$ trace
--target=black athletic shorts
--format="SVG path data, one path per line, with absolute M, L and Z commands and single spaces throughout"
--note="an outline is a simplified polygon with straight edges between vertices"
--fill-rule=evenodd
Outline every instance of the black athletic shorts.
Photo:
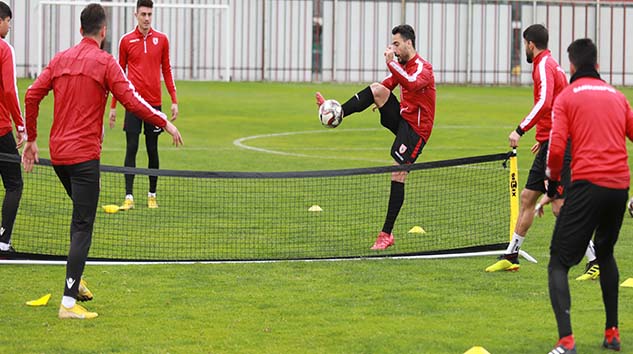
M 547 191 L 545 186 L 547 161 L 547 156 L 549 141 L 542 143 L 539 150 L 536 155 L 529 173 L 525 187 L 527 189 L 540 192 L 544 194 Z M 565 151 L 563 165 L 561 172 L 561 177 L 560 184 L 557 191 L 556 198 L 565 198 L 565 191 L 569 186 L 571 182 L 571 143 L 569 140 Z
M 395 136 L 391 149 L 391 155 L 398 164 L 411 164 L 415 162 L 425 145 L 425 141 L 421 138 L 404 118 L 400 114 L 400 105 L 396 97 L 391 93 L 388 101 L 380 108 L 381 118 L 381 124 L 392 132 Z
M 574 181 L 569 188 L 565 202 L 556 221 L 550 248 L 551 257 L 558 257 L 562 264 L 569 266 L 577 265 L 584 256 L 587 246 L 595 231 L 594 241 L 597 259 L 601 259 L 612 253 L 617 240 L 622 223 L 628 197 L 628 189 L 613 189 L 599 186 L 586 181 Z
M 0 172 L 5 190 L 17 190 L 23 186 L 20 163 L 0 162 Z M 0 152 L 19 156 L 15 139 L 11 131 L 10 132 L 0 137 Z
M 125 116 L 124 127 L 124 131 L 131 133 L 135 133 L 140 134 L 142 128 L 145 135 L 152 134 L 160 134 L 163 130 L 162 128 L 155 126 L 148 122 L 142 120 L 136 116 L 132 113 L 126 110 Z M 161 106 L 153 106 L 154 109 L 161 111 Z

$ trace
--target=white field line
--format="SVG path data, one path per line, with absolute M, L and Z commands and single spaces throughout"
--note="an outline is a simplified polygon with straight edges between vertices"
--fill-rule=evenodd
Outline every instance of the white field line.
M 265 134 L 242 137 L 233 141 L 233 144 L 239 148 L 263 153 L 287 156 L 326 159 L 352 160 L 357 161 L 365 161 L 389 164 L 392 160 L 383 160 L 359 158 L 347 157 L 342 156 L 305 154 L 297 152 L 289 152 L 277 150 L 273 148 L 261 148 L 248 145 L 244 142 L 252 140 L 298 135 L 330 133 L 363 132 L 383 130 L 380 128 L 359 128 L 357 129 L 334 130 L 329 129 L 302 131 Z M 384 147 L 358 148 L 341 148 L 323 147 L 309 148 L 305 147 L 297 148 L 291 148 L 295 151 L 376 151 L 384 150 L 387 154 L 389 146 Z M 460 146 L 439 146 L 431 145 L 426 149 L 439 150 L 446 150 L 450 151 L 457 150 L 470 150 L 470 147 Z M 442 128 L 453 129 L 474 129 L 483 128 L 480 126 L 441 126 Z M 482 167 L 464 166 L 470 168 L 480 168 Z
M 286 156 L 301 157 L 325 159 L 339 159 L 346 160 L 365 161 L 381 163 L 389 163 L 389 160 L 382 160 L 359 158 L 335 156 L 330 155 L 326 156 L 318 155 L 313 155 L 298 153 L 280 151 L 255 147 L 245 144 L 246 141 L 265 138 L 285 136 L 299 135 L 303 134 L 340 133 L 364 131 L 376 131 L 380 129 L 376 128 L 366 128 L 364 129 L 350 129 L 335 131 L 337 130 L 325 130 L 327 129 L 318 130 L 276 133 L 256 135 L 239 138 L 233 141 L 233 144 L 238 147 L 243 149 L 270 154 Z
M 381 163 L 390 163 L 393 161 L 389 159 L 381 160 L 328 155 L 326 156 L 322 155 L 304 154 L 296 152 L 289 152 L 277 150 L 273 148 L 260 148 L 247 145 L 245 142 L 252 140 L 286 136 L 309 134 L 338 133 L 379 131 L 384 128 L 359 128 L 357 129 L 351 129 L 337 130 L 327 129 L 303 131 L 275 133 L 249 136 L 239 138 L 233 141 L 234 145 L 240 148 L 263 153 L 287 156 L 327 159 L 339 159 L 346 160 L 365 161 Z M 375 147 L 369 148 L 308 148 L 302 147 L 292 149 L 295 151 L 376 151 L 383 150 L 387 151 L 389 147 L 379 148 Z M 468 125 L 437 125 L 434 129 L 491 129 L 487 127 Z M 435 150 L 468 150 L 468 147 L 454 146 L 437 146 L 431 148 Z

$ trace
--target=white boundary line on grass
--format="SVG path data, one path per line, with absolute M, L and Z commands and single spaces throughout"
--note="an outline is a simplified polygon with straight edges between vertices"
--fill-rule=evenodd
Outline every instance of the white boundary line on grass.
M 488 251 L 465 253 L 429 255 L 408 256 L 376 257 L 342 258 L 320 259 L 292 260 L 280 260 L 226 261 L 152 261 L 145 262 L 107 261 L 87 261 L 86 265 L 155 265 L 178 264 L 247 264 L 252 263 L 256 264 L 267 263 L 298 262 L 320 262 L 343 261 L 377 260 L 394 259 L 442 259 L 466 257 L 498 255 L 506 253 L 502 250 L 497 251 Z M 66 261 L 27 260 L 0 260 L 0 264 L 15 265 L 65 265 Z M 519 253 L 530 262 L 537 263 L 537 260 L 521 249 Z
M 233 145 L 243 149 L 270 154 L 282 155 L 283 156 L 305 157 L 309 158 L 330 159 L 365 161 L 383 163 L 389 163 L 393 160 L 382 160 L 336 156 L 330 155 L 326 156 L 297 153 L 255 147 L 245 144 L 246 141 L 265 138 L 308 134 L 337 133 L 378 131 L 384 128 L 353 128 L 351 129 L 336 130 L 328 129 L 289 132 L 287 132 L 264 134 L 242 137 L 234 140 Z M 486 127 L 470 125 L 439 125 L 434 127 L 436 129 L 488 129 L 491 127 Z M 324 150 L 316 148 L 315 151 Z M 306 150 L 304 147 L 299 150 Z M 346 150 L 350 149 L 342 149 Z
M 382 160 L 336 156 L 332 155 L 328 156 L 303 154 L 299 153 L 294 153 L 254 147 L 244 144 L 244 142 L 251 140 L 263 138 L 309 134 L 332 133 L 338 133 L 366 131 L 376 131 L 380 129 L 376 128 L 359 128 L 357 129 L 350 129 L 334 131 L 335 130 L 315 130 L 291 132 L 287 132 L 266 134 L 256 135 L 239 138 L 233 141 L 234 145 L 240 148 L 253 151 L 284 156 L 305 157 L 309 158 L 332 159 L 352 160 L 359 161 L 365 161 L 381 163 L 388 163 L 388 160 Z

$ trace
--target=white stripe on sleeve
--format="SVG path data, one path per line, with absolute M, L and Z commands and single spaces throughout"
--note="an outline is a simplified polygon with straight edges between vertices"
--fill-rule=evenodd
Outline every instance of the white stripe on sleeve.
M 547 60 L 550 56 L 545 56 L 539 64 L 539 74 L 541 81 L 540 99 L 534 106 L 530 113 L 526 117 L 520 125 L 522 129 L 530 124 L 530 123 L 535 117 L 544 105 L 546 99 L 547 87 L 547 79 L 546 75 L 545 66 Z
M 407 73 L 395 60 L 390 62 L 389 64 L 393 69 L 410 82 L 415 82 L 419 74 L 421 74 L 423 70 L 423 63 L 420 59 L 416 59 L 415 62 L 418 66 L 416 70 L 412 75 L 408 75 Z

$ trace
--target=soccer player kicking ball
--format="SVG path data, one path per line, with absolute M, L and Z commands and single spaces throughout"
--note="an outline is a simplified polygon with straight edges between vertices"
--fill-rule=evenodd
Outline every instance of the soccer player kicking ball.
M 346 117 L 354 113 L 363 111 L 373 104 L 379 109 L 382 125 L 396 136 L 391 148 L 391 155 L 397 164 L 411 164 L 415 162 L 430 137 L 434 122 L 436 91 L 432 65 L 418 54 L 415 47 L 415 33 L 411 25 L 398 25 L 392 29 L 392 42 L 384 52 L 385 61 L 390 74 L 380 83 L 373 83 L 352 97 L 342 105 L 342 116 Z M 404 184 L 408 171 L 393 172 L 387 215 L 382 229 L 371 250 L 384 250 L 394 244 L 393 227 L 404 200 L 405 189 Z M 392 92 L 399 84 L 401 88 L 401 101 L 399 102 Z M 319 106 L 326 100 L 318 91 L 316 97 Z
M 556 346 L 550 353 L 560 354 L 576 352 L 570 317 L 571 300 L 568 279 L 568 269 L 581 261 L 586 246 L 594 235 L 596 253 L 601 272 L 600 281 L 606 317 L 603 348 L 619 351 L 621 347 L 618 326 L 619 271 L 613 253 L 620 231 L 627 202 L 630 179 L 626 137 L 633 141 L 633 112 L 625 96 L 601 79 L 597 71 L 597 48 L 590 39 L 578 39 L 567 48 L 570 63 L 571 83 L 560 95 L 554 105 L 554 117 L 547 160 L 547 172 L 551 182 L 548 188 L 548 196 L 553 196 L 560 177 L 568 136 L 572 141 L 572 180 L 566 201 L 555 224 L 550 249 L 550 261 L 548 267 L 549 291 L 552 307 L 557 321 L 559 340 Z
M 526 185 L 521 194 L 520 209 L 512 239 L 505 253 L 499 257 L 497 262 L 486 268 L 485 272 L 510 271 L 518 271 L 520 267 L 519 260 L 519 250 L 534 220 L 535 212 L 542 215 L 542 203 L 537 205 L 538 198 L 546 192 L 546 182 L 545 163 L 552 120 L 552 107 L 556 98 L 568 84 L 566 75 L 554 58 L 548 48 L 548 41 L 549 37 L 547 29 L 539 23 L 526 28 L 523 34 L 527 62 L 533 64 L 534 98 L 534 105 L 532 109 L 519 125 L 509 136 L 510 147 L 516 147 L 522 135 L 536 125 L 536 143 L 531 150 L 536 155 L 529 173 Z M 568 147 L 565 156 L 562 177 L 562 182 L 557 190 L 556 198 L 552 202 L 552 210 L 557 216 L 564 201 L 565 188 L 568 186 L 571 172 L 569 168 L 571 157 Z M 576 280 L 585 280 L 598 278 L 599 273 L 598 266 L 595 260 L 595 253 L 591 244 L 587 249 L 588 264 L 585 273 Z
M 64 293 L 58 315 L 61 319 L 90 319 L 98 316 L 97 312 L 90 312 L 76 303 L 76 300 L 90 300 L 92 295 L 81 279 L 91 243 L 100 187 L 100 155 L 103 136 L 103 119 L 108 93 L 112 93 L 126 108 L 143 119 L 166 130 L 172 137 L 175 145 L 182 145 L 182 138 L 177 128 L 160 112 L 154 109 L 138 95 L 133 86 L 127 79 L 115 59 L 108 53 L 99 48 L 106 36 L 106 13 L 100 4 L 90 4 L 82 10 L 80 17 L 82 39 L 80 43 L 56 55 L 26 92 L 25 106 L 27 138 L 22 159 L 25 171 L 30 172 L 38 160 L 37 133 L 37 121 L 40 102 L 52 89 L 54 93 L 54 114 L 49 141 L 51 162 L 59 179 L 73 203 L 72 219 L 70 229 L 70 246 L 67 260 Z

